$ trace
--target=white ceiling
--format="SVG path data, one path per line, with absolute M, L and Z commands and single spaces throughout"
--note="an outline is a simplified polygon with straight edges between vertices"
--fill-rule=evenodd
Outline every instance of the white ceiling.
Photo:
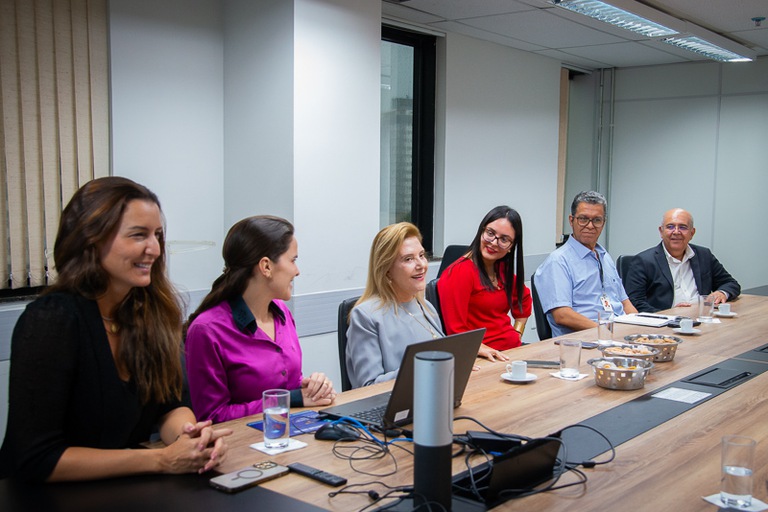
M 382 0 L 382 9 L 385 17 L 417 24 L 443 33 L 454 32 L 554 58 L 564 63 L 589 69 L 651 65 L 701 60 L 708 60 L 697 54 L 671 46 L 554 6 L 545 0 Z M 755 51 L 758 56 L 768 55 L 768 19 L 758 27 L 751 18 L 760 16 L 768 18 L 768 0 L 644 0 L 642 3 L 726 37 Z

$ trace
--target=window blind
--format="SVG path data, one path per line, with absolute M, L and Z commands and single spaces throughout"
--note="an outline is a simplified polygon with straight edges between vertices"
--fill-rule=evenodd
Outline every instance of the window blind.
M 0 188 L 0 288 L 18 288 L 47 285 L 53 277 L 53 246 L 62 208 L 81 184 L 109 173 L 109 112 L 107 0 L 0 0 Z

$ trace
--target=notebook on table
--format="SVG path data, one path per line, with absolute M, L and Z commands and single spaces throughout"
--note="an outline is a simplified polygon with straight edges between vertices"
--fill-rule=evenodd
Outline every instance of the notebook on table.
M 417 343 L 409 345 L 404 352 L 399 371 L 391 392 L 383 393 L 340 405 L 320 410 L 321 415 L 334 419 L 351 417 L 365 424 L 384 430 L 410 424 L 413 418 L 414 359 L 417 353 L 427 351 L 442 351 L 451 353 L 454 358 L 454 407 L 458 407 L 461 403 L 462 398 L 485 332 L 484 328 Z

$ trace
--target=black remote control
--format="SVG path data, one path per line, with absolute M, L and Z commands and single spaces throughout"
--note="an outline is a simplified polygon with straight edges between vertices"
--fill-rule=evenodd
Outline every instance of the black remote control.
M 328 485 L 336 487 L 343 485 L 347 483 L 347 479 L 300 463 L 292 463 L 287 465 L 290 470 L 297 473 L 308 477 Z

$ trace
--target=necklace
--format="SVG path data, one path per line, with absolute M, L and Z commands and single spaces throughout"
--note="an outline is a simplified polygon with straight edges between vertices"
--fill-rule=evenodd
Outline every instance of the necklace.
M 118 324 L 114 322 L 114 319 L 108 317 L 102 316 L 102 318 L 108 328 L 108 331 L 113 334 L 117 334 L 120 328 Z
M 431 326 L 420 303 L 419 306 L 426 321 L 428 321 L 426 325 L 423 323 L 406 308 L 403 308 L 409 316 L 415 320 L 418 324 L 430 333 L 433 339 L 438 338 L 438 335 Z

